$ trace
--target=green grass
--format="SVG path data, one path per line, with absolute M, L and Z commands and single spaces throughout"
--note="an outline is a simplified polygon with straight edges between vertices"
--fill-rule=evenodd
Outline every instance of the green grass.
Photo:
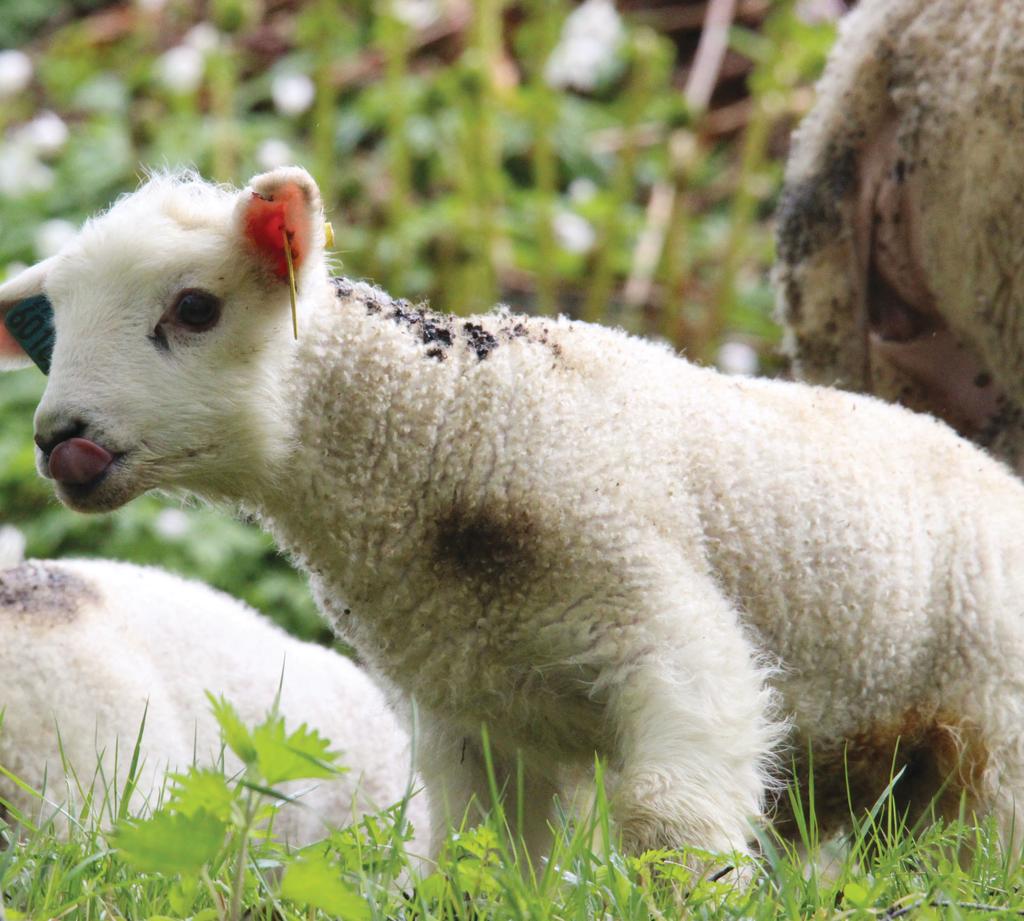
M 133 772 L 117 787 L 109 782 L 92 791 L 107 803 L 98 822 L 83 808 L 60 833 L 50 821 L 0 827 L 0 892 L 7 921 L 26 918 L 97 918 L 306 921 L 323 918 L 521 921 L 525 919 L 631 919 L 980 918 L 1024 916 L 1021 866 L 1003 855 L 992 823 L 940 822 L 909 835 L 885 790 L 871 813 L 855 819 L 849 837 L 818 852 L 813 817 L 802 823 L 799 845 L 781 840 L 770 827 L 757 830 L 760 858 L 738 858 L 692 851 L 659 851 L 628 858 L 616 850 L 608 805 L 598 784 L 594 806 L 574 819 L 562 816 L 556 824 L 551 859 L 536 867 L 523 855 L 499 805 L 479 824 L 468 824 L 452 834 L 436 866 L 407 851 L 410 832 L 403 802 L 350 828 L 331 830 L 321 842 L 293 851 L 257 829 L 281 800 L 272 788 L 285 780 L 328 777 L 339 768 L 326 740 L 305 727 L 289 732 L 272 713 L 260 726 L 244 727 L 225 701 L 213 701 L 227 744 L 246 764 L 242 773 L 227 777 L 222 770 L 195 768 L 170 778 L 154 810 L 142 818 L 128 816 Z M 746 883 L 736 884 L 732 865 L 739 866 Z

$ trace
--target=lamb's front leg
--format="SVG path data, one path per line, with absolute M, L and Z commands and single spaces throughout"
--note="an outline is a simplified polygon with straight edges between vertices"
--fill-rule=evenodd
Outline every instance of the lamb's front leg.
M 690 845 L 715 852 L 746 851 L 753 824 L 762 814 L 771 752 L 781 730 L 771 718 L 772 692 L 734 613 L 714 589 L 696 590 L 690 585 L 686 602 L 669 614 L 654 616 L 644 636 L 644 652 L 617 687 L 609 708 L 618 739 L 613 763 L 618 778 L 611 796 L 612 813 L 627 852 Z
M 480 733 L 464 732 L 442 718 L 421 714 L 421 742 L 417 755 L 418 768 L 425 782 L 429 799 L 432 835 L 431 857 L 439 857 L 449 831 L 462 825 L 464 818 L 474 825 L 494 805 Z M 491 761 L 496 786 L 513 835 L 522 842 L 534 868 L 540 868 L 539 860 L 550 851 L 551 837 L 550 823 L 557 786 L 534 765 L 525 764 L 520 771 L 514 759 L 505 758 L 492 750 Z

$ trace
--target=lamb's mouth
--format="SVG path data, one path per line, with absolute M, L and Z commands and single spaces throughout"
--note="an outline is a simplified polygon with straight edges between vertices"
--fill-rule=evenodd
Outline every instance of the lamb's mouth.
M 82 512 L 104 512 L 111 511 L 125 504 L 137 495 L 140 491 L 132 488 L 125 451 L 113 455 L 112 461 L 99 475 L 85 482 L 79 483 L 54 482 L 57 495 L 63 504 L 75 511 Z

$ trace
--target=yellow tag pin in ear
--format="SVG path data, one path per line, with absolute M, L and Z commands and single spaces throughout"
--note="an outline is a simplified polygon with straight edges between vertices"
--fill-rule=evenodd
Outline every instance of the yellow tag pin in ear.
M 295 278 L 294 268 L 289 239 L 287 230 L 282 228 L 285 256 L 287 265 L 289 281 L 293 327 L 293 335 L 296 341 L 298 337 L 297 320 L 297 292 Z
M 325 222 L 324 226 L 325 238 L 325 244 L 327 248 L 333 248 L 335 241 L 333 227 L 330 222 Z

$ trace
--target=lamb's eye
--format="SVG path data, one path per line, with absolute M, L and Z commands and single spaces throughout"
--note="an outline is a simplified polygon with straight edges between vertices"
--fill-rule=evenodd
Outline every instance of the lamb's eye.
M 172 311 L 172 316 L 175 322 L 192 331 L 204 331 L 210 329 L 219 321 L 221 312 L 221 300 L 209 292 L 199 289 L 186 289 L 179 294 Z

